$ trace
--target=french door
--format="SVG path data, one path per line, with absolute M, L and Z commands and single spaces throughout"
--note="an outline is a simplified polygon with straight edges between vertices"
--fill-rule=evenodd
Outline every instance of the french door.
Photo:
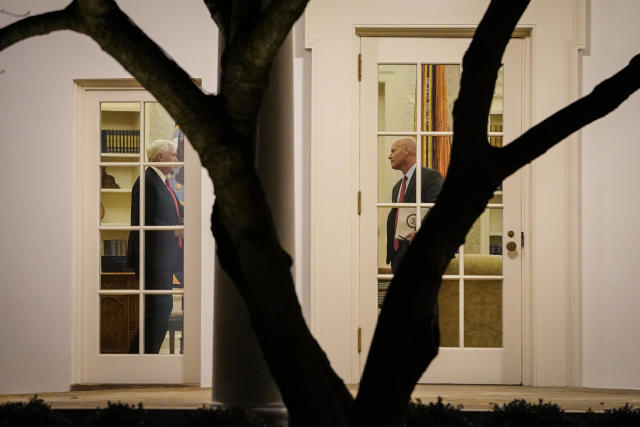
M 78 289 L 76 325 L 77 354 L 76 383 L 179 383 L 199 381 L 199 320 L 200 308 L 199 249 L 200 171 L 197 156 L 174 121 L 159 103 L 143 89 L 83 90 L 79 118 L 77 190 L 78 198 Z
M 360 186 L 362 194 L 362 213 L 360 219 L 360 317 L 363 347 L 360 356 L 361 370 L 364 365 L 380 307 L 393 274 L 388 263 L 388 219 L 391 209 L 397 209 L 397 230 L 390 235 L 404 234 L 419 229 L 422 219 L 434 204 L 421 191 L 422 175 L 430 172 L 421 167 L 432 169 L 446 177 L 452 141 L 452 109 L 459 90 L 462 57 L 471 40 L 463 38 L 390 38 L 362 37 L 361 41 L 362 79 L 360 89 Z M 521 382 L 521 273 L 522 269 L 521 242 L 521 178 L 519 172 L 506 180 L 497 188 L 485 211 L 477 220 L 445 272 L 439 296 L 441 341 L 440 352 L 419 382 L 428 383 L 516 384 Z M 508 46 L 496 86 L 489 119 L 489 143 L 498 147 L 521 133 L 523 57 L 522 41 L 514 38 Z M 408 203 L 398 203 L 391 193 L 403 175 L 391 167 L 388 158 L 393 142 L 407 138 L 414 139 L 416 154 L 416 190 Z

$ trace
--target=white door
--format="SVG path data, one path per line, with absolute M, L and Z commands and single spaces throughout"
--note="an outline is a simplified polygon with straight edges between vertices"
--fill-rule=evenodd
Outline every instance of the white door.
M 362 211 L 360 220 L 360 315 L 363 348 L 359 359 L 363 369 L 379 309 L 393 274 L 387 260 L 387 219 L 391 209 L 398 208 L 396 236 L 402 228 L 406 231 L 420 227 L 421 220 L 433 204 L 421 190 L 423 168 L 415 168 L 417 191 L 413 194 L 412 203 L 393 203 L 392 190 L 403 174 L 392 169 L 387 157 L 395 140 L 409 137 L 416 141 L 417 163 L 445 175 L 448 167 L 452 132 L 452 109 L 459 90 L 462 57 L 471 40 L 463 38 L 363 38 L 361 39 L 362 75 L 360 90 L 360 184 L 362 195 Z M 441 350 L 419 382 L 428 383 L 521 384 L 521 206 L 521 178 L 519 173 L 509 178 L 497 189 L 486 210 L 473 227 L 446 271 L 439 296 L 441 339 Z M 508 46 L 496 87 L 489 120 L 489 142 L 498 147 L 521 133 L 523 57 L 522 41 L 514 38 Z
M 76 320 L 78 357 L 75 381 L 79 383 L 179 383 L 199 381 L 199 287 L 199 248 L 200 170 L 197 156 L 164 108 L 142 89 L 88 90 L 83 92 L 79 120 L 77 184 L 78 188 L 78 307 Z M 159 139 L 170 140 L 176 157 L 155 156 L 151 159 L 145 154 L 151 143 Z M 160 152 L 167 153 L 168 146 L 159 144 Z

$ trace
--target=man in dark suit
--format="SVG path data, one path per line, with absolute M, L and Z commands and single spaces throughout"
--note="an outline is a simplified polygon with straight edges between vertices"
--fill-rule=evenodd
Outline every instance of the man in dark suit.
M 145 270 L 145 290 L 172 290 L 173 274 L 183 270 L 182 230 L 145 230 L 145 257 L 144 262 Z M 182 224 L 183 209 L 172 188 L 166 175 L 174 170 L 174 166 L 150 166 L 145 171 L 145 202 L 144 225 L 157 226 L 173 226 Z M 158 353 L 167 331 L 169 319 L 173 306 L 173 295 L 146 295 L 145 300 L 145 337 L 144 341 L 145 353 Z M 146 148 L 147 158 L 152 162 L 177 162 L 176 147 L 170 140 L 156 140 Z M 137 231 L 132 231 L 129 237 L 129 261 L 138 275 L 139 269 L 139 235 Z M 139 225 L 140 211 L 140 178 L 137 179 L 132 189 L 131 226 Z M 138 353 L 138 335 L 131 341 L 130 352 Z
M 400 138 L 393 143 L 388 157 L 392 169 L 399 170 L 403 173 L 403 177 L 394 185 L 392 192 L 392 203 L 416 203 L 416 141 L 411 138 Z M 392 208 L 387 217 L 387 253 L 386 262 L 391 264 L 392 272 L 395 272 L 402 257 L 408 248 L 411 241 L 415 235 L 414 231 L 401 235 L 396 232 L 398 228 L 399 212 L 398 208 Z M 421 203 L 431 203 L 435 202 L 442 186 L 444 179 L 437 171 L 429 168 L 421 167 Z

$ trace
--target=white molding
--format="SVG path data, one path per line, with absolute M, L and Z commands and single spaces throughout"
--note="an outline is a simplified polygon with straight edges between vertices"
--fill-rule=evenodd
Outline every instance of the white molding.
M 324 276 L 324 264 L 316 260 L 315 254 L 322 253 L 322 237 L 318 227 L 310 226 L 310 233 L 310 294 L 311 298 L 310 311 L 310 328 L 312 333 L 320 343 L 324 342 L 323 313 L 323 299 L 321 284 Z M 311 42 L 309 24 L 312 19 L 308 19 L 305 25 L 306 46 L 312 53 L 311 70 L 311 97 L 312 101 L 310 126 L 311 142 L 310 155 L 311 159 L 318 159 L 322 154 L 318 143 L 312 143 L 319 140 L 319 127 L 313 125 L 320 122 L 318 110 L 315 106 L 321 104 L 322 92 L 319 87 L 321 64 L 321 48 L 316 41 Z M 322 215 L 313 207 L 322 205 L 322 188 L 323 176 L 322 169 L 317 167 L 317 162 L 311 161 L 310 170 L 311 177 L 310 182 L 310 224 L 316 224 L 322 221 Z M 312 13 L 308 7 L 306 14 Z
M 568 329 L 567 352 L 567 384 L 573 387 L 582 386 L 582 281 L 581 277 L 582 267 L 581 249 L 582 245 L 581 231 L 582 227 L 581 202 L 581 132 L 577 132 L 566 140 L 567 158 L 567 191 L 569 195 L 567 213 L 568 234 L 567 239 L 568 244 L 567 253 L 567 296 Z M 587 0 L 574 0 L 574 39 L 569 44 L 569 58 L 568 101 L 572 102 L 580 98 L 581 84 L 581 66 L 580 55 L 586 46 L 588 7 Z
M 82 233 L 83 227 L 77 223 L 83 216 L 80 211 L 81 207 L 79 203 L 80 197 L 80 188 L 81 184 L 78 180 L 81 166 L 81 148 L 79 143 L 82 139 L 82 124 L 84 120 L 85 91 L 79 83 L 74 82 L 74 91 L 73 156 L 74 154 L 72 177 L 73 192 L 72 197 L 72 223 L 71 264 L 72 312 L 72 327 L 71 352 L 72 358 L 71 362 L 72 372 L 71 384 L 77 383 L 80 379 L 84 370 L 82 347 L 79 343 L 83 334 L 82 325 L 85 323 L 81 321 L 82 317 L 80 308 L 82 299 L 82 288 L 79 283 L 79 278 L 83 276 L 83 263 L 80 263 L 78 255 L 81 249 Z
M 399 37 L 422 38 L 472 38 L 478 25 L 474 24 L 472 25 L 450 25 L 445 26 L 441 25 L 404 25 L 400 27 L 393 25 L 355 26 L 355 32 L 356 36 L 363 37 Z M 516 26 L 511 38 L 529 38 L 532 28 L 526 25 L 524 26 Z
M 87 273 L 83 257 L 87 250 L 86 245 L 88 225 L 85 221 L 87 217 L 87 205 L 85 201 L 89 190 L 85 179 L 80 179 L 90 173 L 88 168 L 98 165 L 87 161 L 86 146 L 82 142 L 87 140 L 85 133 L 87 96 L 90 92 L 102 92 L 125 91 L 129 93 L 138 92 L 150 101 L 154 100 L 148 92 L 133 79 L 74 79 L 74 125 L 73 140 L 74 166 L 73 175 L 72 252 L 71 256 L 72 268 L 72 308 L 73 312 L 72 339 L 71 384 L 93 381 L 87 367 L 84 340 L 86 336 L 86 289 L 82 284 Z M 185 233 L 189 243 L 185 247 L 185 281 L 194 285 L 185 296 L 185 305 L 193 308 L 184 319 L 184 330 L 198 339 L 185 341 L 185 350 L 184 367 L 181 374 L 184 383 L 200 383 L 201 361 L 201 309 L 200 298 L 202 286 L 201 279 L 201 166 L 197 155 L 192 149 L 185 150 L 185 164 L 190 163 L 185 177 L 191 183 L 186 188 L 186 198 L 193 205 L 185 213 L 189 226 Z M 199 85 L 201 79 L 192 79 Z M 158 383 L 168 382 L 159 378 Z M 125 290 L 117 293 L 127 293 Z M 133 370 L 130 375 L 135 376 Z
M 351 138 L 351 185 L 352 193 L 350 210 L 351 214 L 351 256 L 352 260 L 351 281 L 351 314 L 351 345 L 350 349 L 351 357 L 351 376 L 350 383 L 359 383 L 361 369 L 358 348 L 358 330 L 361 326 L 360 309 L 360 252 L 359 248 L 360 236 L 360 217 L 357 211 L 358 192 L 361 191 L 360 184 L 360 128 L 359 124 L 360 118 L 360 94 L 362 82 L 358 81 L 358 56 L 361 52 L 360 38 L 354 33 L 352 38 L 351 71 L 351 98 L 352 106 L 351 115 L 353 124 Z
M 529 164 L 522 169 L 522 228 L 525 235 L 525 244 L 522 250 L 522 328 L 522 385 L 534 384 L 536 376 L 536 359 L 535 355 L 536 337 L 534 326 L 536 322 L 535 295 L 533 287 L 534 279 L 532 266 L 535 261 L 534 256 L 535 252 L 529 249 L 535 246 L 535 233 L 533 233 L 535 220 L 532 207 L 535 203 L 535 165 Z M 534 104 L 534 78 L 535 66 L 534 50 L 536 33 L 534 26 L 531 30 L 530 36 L 523 44 L 523 67 L 526 71 L 528 77 L 523 79 L 522 94 L 523 103 L 522 108 L 522 127 L 524 132 L 530 127 L 533 120 Z
M 338 215 L 346 216 L 347 210 L 355 201 L 351 192 L 347 201 L 346 187 L 339 187 L 333 182 L 338 179 L 346 185 L 355 178 L 345 170 L 354 161 L 333 161 L 336 155 L 345 156 L 356 123 L 352 121 L 352 94 L 347 86 L 351 78 L 352 65 L 345 62 L 353 60 L 353 40 L 355 28 L 416 28 L 457 27 L 467 29 L 476 25 L 488 1 L 443 2 L 434 8 L 424 3 L 405 0 L 396 3 L 328 0 L 324 2 L 311 1 L 305 13 L 305 40 L 307 48 L 312 49 L 311 164 L 311 256 L 311 329 L 341 376 L 349 383 L 353 379 L 351 358 L 347 362 L 347 344 L 353 340 L 342 330 L 336 330 L 336 315 L 345 326 L 353 320 L 354 301 L 345 301 L 350 296 L 341 289 L 354 274 L 343 246 L 336 251 L 336 242 L 327 241 L 328 236 L 335 234 Z M 530 222 L 525 232 L 528 269 L 523 272 L 523 343 L 523 383 L 535 385 L 555 385 L 579 383 L 580 350 L 579 273 L 569 252 L 580 242 L 572 210 L 578 207 L 579 198 L 574 191 L 578 185 L 579 153 L 568 140 L 525 170 L 523 187 L 528 196 L 523 207 L 523 220 Z M 576 46 L 572 52 L 566 44 L 573 39 L 584 42 L 587 0 L 574 0 L 570 3 L 541 0 L 531 3 L 519 26 L 529 29 L 529 87 L 524 89 L 530 100 L 525 106 L 531 125 L 565 105 L 579 68 L 570 64 L 577 56 Z M 353 227 L 350 221 L 337 227 L 346 240 Z M 557 13 L 548 13 L 553 6 Z M 341 300 L 335 298 L 339 291 Z

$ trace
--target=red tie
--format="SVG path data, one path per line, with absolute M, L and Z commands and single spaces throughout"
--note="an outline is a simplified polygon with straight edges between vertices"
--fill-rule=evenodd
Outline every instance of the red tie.
M 169 182 L 168 178 L 165 178 L 165 183 L 174 201 L 174 203 L 176 210 L 178 218 L 178 223 L 180 223 L 180 215 L 178 203 L 177 199 Z M 179 237 L 178 238 L 179 247 L 182 248 L 183 244 L 182 239 L 183 238 Z
M 406 187 L 406 182 L 407 178 L 405 174 L 402 179 L 402 182 L 397 202 L 402 203 L 404 198 Z M 399 213 L 399 208 L 396 208 L 395 219 L 394 231 L 394 235 L 395 237 L 395 232 L 397 228 L 397 225 Z M 397 250 L 399 246 L 399 241 L 396 236 L 395 238 L 394 236 L 394 250 L 398 251 Z

